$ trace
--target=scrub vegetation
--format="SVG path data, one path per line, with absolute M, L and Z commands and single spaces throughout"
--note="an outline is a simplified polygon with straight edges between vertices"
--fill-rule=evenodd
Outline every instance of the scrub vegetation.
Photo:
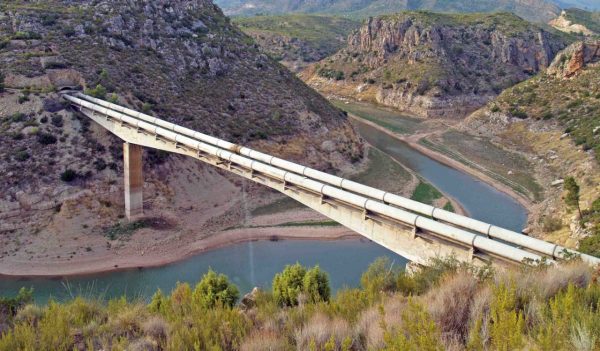
M 308 268 L 296 263 L 275 276 L 272 291 L 255 290 L 238 302 L 237 288 L 224 276 L 210 270 L 194 288 L 189 283 L 179 283 L 169 295 L 157 290 L 150 302 L 121 298 L 105 301 L 80 298 L 38 306 L 32 302 L 30 290 L 22 290 L 18 297 L 0 299 L 0 313 L 5 321 L 0 338 L 0 350 L 220 350 L 577 350 L 597 350 L 600 345 L 600 286 L 597 282 L 597 272 L 575 259 L 556 266 L 537 266 L 496 272 L 489 266 L 478 267 L 459 263 L 451 258 L 433 260 L 430 266 L 410 274 L 393 265 L 387 258 L 375 261 L 362 276 L 360 288 L 343 289 L 331 297 L 327 274 L 318 267 Z

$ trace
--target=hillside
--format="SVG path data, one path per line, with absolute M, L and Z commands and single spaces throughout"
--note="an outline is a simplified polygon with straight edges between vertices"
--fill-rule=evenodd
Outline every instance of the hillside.
M 600 41 L 588 41 L 574 43 L 558 55 L 546 71 L 524 82 L 506 90 L 496 99 L 466 120 L 464 129 L 478 135 L 491 137 L 498 143 L 519 151 L 537 163 L 535 170 L 547 191 L 547 199 L 538 208 L 539 215 L 538 232 L 546 232 L 547 238 L 559 242 L 577 243 L 595 240 L 594 254 L 600 254 L 600 218 L 595 212 L 600 204 L 600 164 L 600 60 Z M 581 188 L 580 204 L 584 217 L 580 222 L 577 210 L 564 204 L 560 180 L 572 175 Z
M 240 17 L 234 17 L 233 22 L 239 26 L 241 30 L 253 38 L 266 53 L 294 71 L 299 71 L 308 64 L 322 59 L 334 53 L 345 46 L 346 40 L 349 33 L 360 25 L 360 22 L 340 17 L 294 14 L 292 15 Z
M 555 28 L 562 31 L 571 33 L 582 34 L 587 36 L 600 35 L 600 12 L 591 12 L 575 8 L 570 8 L 562 11 L 560 16 L 550 21 L 549 24 Z
M 586 10 L 595 11 L 600 10 L 600 3 L 595 0 L 554 0 L 555 3 L 562 8 L 570 8 L 574 7 Z
M 159 258 L 180 248 L 188 250 L 196 240 L 238 223 L 243 216 L 242 206 L 253 206 L 245 202 L 246 193 L 261 190 L 243 184 L 240 179 L 222 174 L 193 160 L 149 150 L 145 154 L 145 208 L 150 220 L 130 226 L 120 223 L 123 216 L 122 178 L 123 174 L 121 141 L 66 106 L 55 91 L 62 86 L 80 85 L 90 94 L 109 99 L 188 127 L 333 172 L 349 168 L 362 157 L 362 144 L 342 113 L 280 65 L 259 51 L 252 39 L 240 32 L 210 0 L 178 0 L 156 3 L 119 0 L 78 2 L 53 0 L 30 2 L 14 0 L 0 3 L 0 69 L 4 88 L 0 95 L 0 152 L 2 176 L 0 206 L 0 261 L 3 271 L 9 271 L 11 263 L 44 267 L 51 263 L 66 264 L 74 258 L 109 262 L 120 257 L 151 257 L 153 251 Z M 132 233 L 143 226 L 145 234 L 131 239 Z M 265 196 L 253 196 L 262 201 Z
M 530 77 L 548 66 L 558 51 L 566 46 L 569 40 L 565 35 L 527 22 L 512 14 L 507 13 L 491 14 L 442 14 L 426 12 L 402 12 L 394 15 L 380 16 L 369 20 L 349 36 L 347 48 L 309 68 L 301 76 L 305 81 L 326 95 L 338 95 L 374 102 L 427 117 L 462 117 L 483 105 L 506 88 Z
M 361 288 L 343 289 L 333 295 L 329 275 L 317 266 L 310 268 L 297 264 L 288 266 L 273 278 L 273 287 L 257 288 L 240 299 L 239 291 L 227 276 L 210 271 L 198 282 L 181 282 L 170 292 L 157 291 L 150 301 L 121 297 L 107 301 L 78 297 L 41 306 L 35 305 L 28 289 L 22 289 L 18 296 L 0 298 L 0 351 L 49 349 L 59 351 L 84 350 L 207 350 L 240 351 L 319 350 L 361 351 L 522 350 L 597 350 L 599 342 L 595 336 L 600 333 L 600 318 L 598 272 L 580 262 L 496 271 L 489 266 L 477 267 L 448 260 L 436 260 L 431 267 L 424 267 L 413 273 L 405 272 L 388 259 L 378 259 L 361 275 Z
M 560 12 L 560 8 L 552 2 L 547 0 L 480 0 L 476 1 L 458 0 L 337 0 L 333 1 L 325 0 L 285 0 L 281 1 L 265 0 L 217 0 L 216 4 L 223 8 L 226 15 L 240 15 L 245 16 L 257 14 L 279 14 L 299 12 L 306 13 L 336 14 L 359 18 L 393 13 L 404 10 L 428 10 L 438 12 L 461 13 L 486 12 L 498 12 L 507 11 L 512 12 L 521 17 L 536 22 L 546 22 L 556 17 Z

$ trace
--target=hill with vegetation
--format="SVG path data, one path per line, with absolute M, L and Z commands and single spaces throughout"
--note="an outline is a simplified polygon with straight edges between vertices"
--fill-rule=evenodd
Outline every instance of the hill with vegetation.
M 260 351 L 267 350 L 339 350 L 344 351 L 391 350 L 597 350 L 600 342 L 600 287 L 597 274 L 590 267 L 574 261 L 555 266 L 534 267 L 496 272 L 488 266 L 478 267 L 458 263 L 452 259 L 438 260 L 412 274 L 398 269 L 389 260 L 379 259 L 361 276 L 361 288 L 343 289 L 332 297 L 327 273 L 317 267 L 307 268 L 298 264 L 287 267 L 274 277 L 271 291 L 255 289 L 237 303 L 240 294 L 225 276 L 209 271 L 198 284 L 180 283 L 169 295 L 158 291 L 150 302 L 120 298 L 106 302 L 81 298 L 39 306 L 31 300 L 31 292 L 25 289 L 16 297 L 0 298 L 0 351 L 48 349 L 58 351 L 85 350 L 226 350 Z
M 583 10 L 576 8 L 570 8 L 562 11 L 559 17 L 549 22 L 550 25 L 559 30 L 572 33 L 589 36 L 596 36 L 600 35 L 600 12 L 592 12 Z
M 497 1 L 489 0 L 468 1 L 462 0 L 346 0 L 326 1 L 322 0 L 312 1 L 296 1 L 286 0 L 282 1 L 264 0 L 217 0 L 216 4 L 223 8 L 225 14 L 235 16 L 247 16 L 259 14 L 313 13 L 341 15 L 358 18 L 394 13 L 405 10 L 426 10 L 438 12 L 459 13 L 492 12 L 499 12 L 508 11 L 528 20 L 545 23 L 560 14 L 560 8 L 551 1 L 543 0 L 501 0 Z
M 177 0 L 161 2 L 43 0 L 35 2 L 13 0 L 0 2 L 0 152 L 2 181 L 0 185 L 0 264 L 5 273 L 13 262 L 37 262 L 36 268 L 51 263 L 67 264 L 76 258 L 93 260 L 94 255 L 108 255 L 107 262 L 119 258 L 118 249 L 130 249 L 132 257 L 148 257 L 150 248 L 138 249 L 129 224 L 120 225 L 123 215 L 123 184 L 122 141 L 67 106 L 56 91 L 63 86 L 79 86 L 89 94 L 116 102 L 187 127 L 333 172 L 348 167 L 362 157 L 361 143 L 344 115 L 282 66 L 258 50 L 253 40 L 242 32 L 209 0 Z M 167 242 L 187 248 L 186 238 L 191 241 L 240 222 L 242 184 L 239 179 L 230 179 L 193 160 L 146 149 L 144 157 L 146 214 L 162 218 L 143 222 L 147 231 L 160 234 L 153 249 L 160 249 Z M 125 239 L 115 241 L 110 233 L 115 226 Z
M 492 137 L 496 142 L 519 151 L 533 161 L 535 173 L 539 175 L 546 190 L 546 200 L 536 208 L 539 230 L 551 240 L 580 246 L 583 250 L 600 254 L 600 127 L 600 41 L 589 40 L 575 43 L 557 55 L 548 69 L 534 77 L 506 90 L 498 97 L 466 120 L 466 129 L 478 135 Z M 573 177 L 579 188 L 578 200 L 567 203 L 565 190 L 560 184 L 568 177 Z
M 371 18 L 349 36 L 347 47 L 307 69 L 301 76 L 305 81 L 326 95 L 337 95 L 370 101 L 428 117 L 462 117 L 480 107 L 503 90 L 534 75 L 548 66 L 558 51 L 564 48 L 571 39 L 561 32 L 530 23 L 510 13 L 486 14 L 444 14 L 418 11 L 401 13 Z
M 357 21 L 340 17 L 317 15 L 293 14 L 291 15 L 269 16 L 234 17 L 233 22 L 239 26 L 241 30 L 253 38 L 266 53 L 294 71 L 299 71 L 309 63 L 321 60 L 337 51 L 345 46 L 348 34 L 361 24 Z

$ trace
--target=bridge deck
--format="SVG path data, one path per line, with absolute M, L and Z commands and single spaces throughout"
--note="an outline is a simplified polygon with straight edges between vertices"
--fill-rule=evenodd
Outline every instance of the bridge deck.
M 154 148 L 189 156 L 275 189 L 414 262 L 425 264 L 433 257 L 453 255 L 460 260 L 467 261 L 503 263 L 509 262 L 516 263 L 541 261 L 543 256 L 551 261 L 570 254 L 580 255 L 582 259 L 592 264 L 600 264 L 600 259 L 547 242 L 424 204 L 278 158 L 173 124 L 157 118 L 114 104 L 78 93 L 74 95 L 63 95 L 67 100 L 79 108 L 81 112 L 128 143 Z

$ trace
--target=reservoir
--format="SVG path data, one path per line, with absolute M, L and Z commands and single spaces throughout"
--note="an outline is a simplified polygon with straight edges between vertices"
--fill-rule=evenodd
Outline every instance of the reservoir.
M 359 285 L 361 275 L 372 261 L 381 256 L 387 256 L 397 265 L 404 267 L 406 259 L 368 240 L 351 239 L 334 241 L 292 240 L 241 243 L 199 254 L 188 259 L 162 267 L 122 271 L 63 279 L 35 278 L 27 279 L 7 278 L 0 280 L 0 296 L 14 296 L 22 286 L 33 287 L 36 303 L 45 303 L 51 297 L 61 300 L 76 295 L 107 298 L 125 295 L 131 298 L 147 299 L 159 288 L 164 292 L 170 292 L 179 280 L 194 285 L 209 268 L 227 275 L 239 287 L 242 295 L 256 286 L 268 289 L 275 273 L 279 272 L 288 264 L 300 263 L 306 266 L 318 265 L 329 273 L 332 288 L 334 292 L 343 287 L 355 287 Z M 517 231 L 522 229 L 527 217 L 526 209 L 507 195 L 468 174 L 451 168 L 413 149 L 403 142 L 364 123 L 356 122 L 357 129 L 365 140 L 414 171 L 441 191 L 457 200 L 472 217 Z M 378 111 L 373 107 L 373 113 L 390 115 L 389 111 Z

